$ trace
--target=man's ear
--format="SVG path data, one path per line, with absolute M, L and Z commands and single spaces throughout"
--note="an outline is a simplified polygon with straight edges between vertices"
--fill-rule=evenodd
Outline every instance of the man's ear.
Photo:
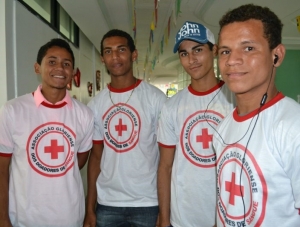
M 279 44 L 278 46 L 274 48 L 272 52 L 273 52 L 273 56 L 277 56 L 277 59 L 275 65 L 274 63 L 274 67 L 279 67 L 282 63 L 284 59 L 286 50 L 283 44 Z
M 136 50 L 135 49 L 132 53 L 132 60 L 133 62 L 137 60 L 138 55 L 138 51 Z
M 213 47 L 212 52 L 213 50 L 213 56 L 216 57 L 218 53 L 218 46 L 215 44 Z
M 34 69 L 36 74 L 41 74 L 40 69 L 40 65 L 36 62 L 34 65 Z
M 100 56 L 100 58 L 101 62 L 105 65 L 103 56 Z

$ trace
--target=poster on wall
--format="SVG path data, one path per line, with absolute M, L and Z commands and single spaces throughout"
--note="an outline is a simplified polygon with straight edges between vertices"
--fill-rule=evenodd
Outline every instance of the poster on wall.
M 80 68 L 77 68 L 74 76 L 74 83 L 76 87 L 80 87 L 80 81 L 81 73 L 79 69 Z
M 87 88 L 89 97 L 93 96 L 92 95 L 93 89 L 93 83 L 89 82 L 87 82 Z
M 100 91 L 101 89 L 101 84 L 100 86 L 101 82 L 101 74 L 100 70 L 97 70 L 96 73 L 96 91 Z

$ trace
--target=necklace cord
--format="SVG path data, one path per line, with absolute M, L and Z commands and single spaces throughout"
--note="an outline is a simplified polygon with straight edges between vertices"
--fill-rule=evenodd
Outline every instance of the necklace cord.
M 129 97 L 128 98 L 126 102 L 121 105 L 115 104 L 112 99 L 111 95 L 111 91 L 110 87 L 111 89 L 111 83 L 109 88 L 108 86 L 109 93 L 109 97 L 113 106 L 120 107 L 121 107 L 127 104 L 129 101 L 137 85 L 137 81 L 138 82 L 137 78 L 135 78 L 135 83 L 133 88 L 131 92 Z

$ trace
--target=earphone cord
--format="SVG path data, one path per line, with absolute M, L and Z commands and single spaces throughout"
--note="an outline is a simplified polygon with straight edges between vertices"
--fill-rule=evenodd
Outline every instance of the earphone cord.
M 246 215 L 246 209 L 245 205 L 244 196 L 242 190 L 242 185 L 241 183 L 242 179 L 242 175 L 244 167 L 245 159 L 247 151 L 248 145 L 250 141 L 255 128 L 261 111 L 261 109 L 266 102 L 268 97 L 267 93 L 272 79 L 274 66 L 272 68 L 271 75 L 266 92 L 265 93 L 262 98 L 259 109 L 258 110 L 257 117 L 251 132 L 245 148 L 243 157 L 242 162 L 241 170 L 240 175 L 240 181 L 239 183 L 240 187 L 240 191 L 243 204 L 244 216 L 243 214 L 244 219 L 244 223 L 245 223 Z M 252 119 L 251 122 L 253 119 L 252 117 Z
M 241 182 L 242 176 L 242 172 L 244 168 L 244 165 L 247 148 L 251 138 L 257 122 L 262 105 L 261 105 L 258 111 L 258 114 L 255 122 L 250 134 L 250 136 L 247 142 L 244 153 L 242 161 L 242 164 L 240 176 L 240 191 L 242 199 L 243 205 L 243 209 L 244 213 L 243 218 L 244 218 L 244 222 L 245 224 L 246 214 L 246 209 L 245 205 L 244 196 L 242 190 Z M 204 113 L 204 117 L 206 121 L 210 126 L 217 134 L 222 141 L 222 143 L 228 146 L 233 145 L 237 143 L 243 139 L 247 134 L 252 124 L 254 117 L 252 118 L 248 127 L 245 133 L 240 139 L 233 143 L 226 143 L 222 137 L 216 129 L 210 124 L 205 115 L 207 113 L 209 106 L 211 103 L 219 93 L 220 92 L 222 88 L 213 96 L 213 97 L 209 103 L 208 104 L 206 109 Z M 224 84 L 223 86 L 225 86 Z
M 225 84 L 219 89 L 219 90 L 213 97 L 209 103 L 208 103 L 205 111 L 204 112 L 204 116 L 205 120 L 210 127 L 215 131 L 221 140 L 223 144 L 228 146 L 233 145 L 237 143 L 243 139 L 245 137 L 249 130 L 251 125 L 254 118 L 252 118 L 250 123 L 245 133 L 240 139 L 235 142 L 231 143 L 226 143 L 222 137 L 219 133 L 209 122 L 206 117 L 206 114 L 210 105 L 217 95 L 218 95 Z
M 248 140 L 245 148 L 244 153 L 242 160 L 242 164 L 240 174 L 240 181 L 239 183 L 240 187 L 240 191 L 242 199 L 243 205 L 243 209 L 244 213 L 243 218 L 244 218 L 244 222 L 245 224 L 246 214 L 246 210 L 244 198 L 244 192 L 242 190 L 242 185 L 241 183 L 242 179 L 242 175 L 244 167 L 245 159 L 247 151 L 248 146 L 250 141 L 255 128 L 261 111 L 261 107 L 263 106 L 260 106 L 254 125 L 252 129 Z M 252 123 L 252 120 L 251 121 Z

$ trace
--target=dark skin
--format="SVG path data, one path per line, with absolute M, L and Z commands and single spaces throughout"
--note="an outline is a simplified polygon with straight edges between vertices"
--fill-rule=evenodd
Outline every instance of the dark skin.
M 9 217 L 8 210 L 8 204 L 9 200 L 8 199 L 9 179 L 9 167 L 11 159 L 10 157 L 4 157 L 0 156 L 0 226 L 3 227 L 12 227 Z
M 120 89 L 128 87 L 136 83 L 136 79 L 133 74 L 133 63 L 136 59 L 138 55 L 137 50 L 131 52 L 127 43 L 127 39 L 123 37 L 113 36 L 115 37 L 110 37 L 105 39 L 103 43 L 103 56 L 101 56 L 101 59 L 110 73 L 111 79 L 111 85 L 113 88 Z
M 281 64 L 284 58 L 285 52 L 284 45 L 280 44 L 270 51 L 268 41 L 265 37 L 262 22 L 258 20 L 253 19 L 242 22 L 237 22 L 231 23 L 223 27 L 219 36 L 219 66 L 221 74 L 229 89 L 234 92 L 236 96 L 238 112 L 240 115 L 244 115 L 260 107 L 260 103 L 263 96 L 267 91 L 268 95 L 267 102 L 274 98 L 278 92 L 275 83 L 276 68 Z M 274 65 L 275 55 L 278 59 Z
M 191 85 L 194 90 L 200 92 L 205 92 L 213 87 L 219 83 L 215 76 L 213 64 L 213 60 L 217 53 L 217 47 L 218 46 L 214 45 L 211 51 L 208 44 L 204 44 L 198 43 L 194 41 L 188 40 L 184 40 L 180 45 L 178 51 L 179 57 L 181 64 L 185 70 L 191 77 Z
M 66 49 L 54 46 L 55 47 L 49 48 L 42 60 L 41 64 L 35 63 L 34 67 L 36 74 L 40 75 L 42 79 L 42 93 L 46 100 L 54 104 L 60 101 L 65 97 L 67 85 L 73 77 L 74 73 L 72 60 L 71 55 Z

